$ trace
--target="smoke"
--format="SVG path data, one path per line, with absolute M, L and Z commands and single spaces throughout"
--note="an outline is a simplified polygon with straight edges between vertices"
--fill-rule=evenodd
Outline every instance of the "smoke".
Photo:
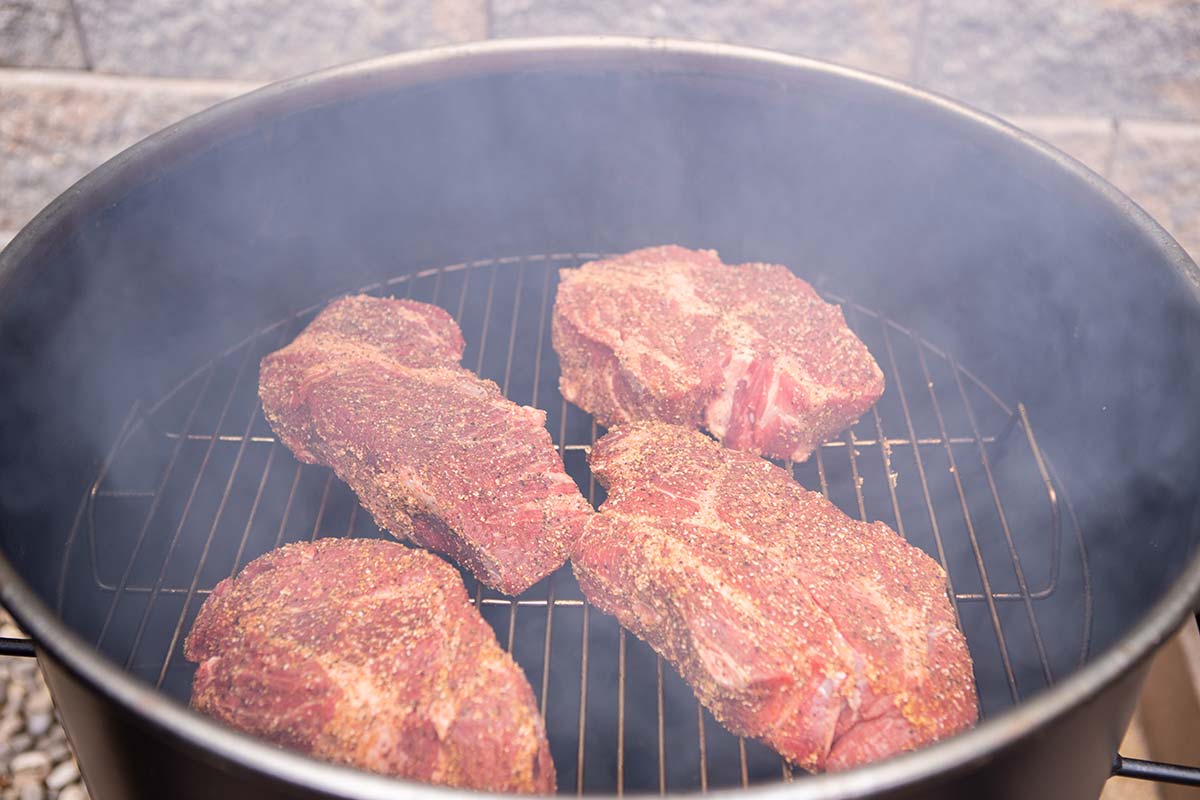
M 64 618 L 93 641 L 107 623 L 103 651 L 152 681 L 213 583 L 277 543 L 324 535 L 381 535 L 342 484 L 271 444 L 255 396 L 258 358 L 295 334 L 305 317 L 257 336 L 264 327 L 360 286 L 434 302 L 460 315 L 468 346 L 464 364 L 547 411 L 547 424 L 584 492 L 590 489 L 582 459 L 593 432 L 588 416 L 561 402 L 547 324 L 560 259 L 430 270 L 507 255 L 622 251 L 663 241 L 718 249 L 727 262 L 783 262 L 823 290 L 880 313 L 849 316 L 888 376 L 887 394 L 847 442 L 797 470 L 799 481 L 828 493 L 848 514 L 885 521 L 948 566 L 987 714 L 998 713 L 1076 668 L 1085 643 L 1094 657 L 1131 628 L 1170 584 L 1196 546 L 1191 517 L 1196 477 L 1197 298 L 1170 263 L 1175 253 L 1082 179 L 1002 132 L 886 90 L 821 73 L 760 77 L 664 60 L 587 68 L 566 63 L 413 89 L 352 77 L 297 90 L 295 107 L 278 100 L 234 106 L 124 163 L 118 174 L 72 197 L 54 226 L 6 252 L 0 348 L 0 504 L 4 552 L 53 606 L 65 557 Z M 613 619 L 588 612 L 586 679 L 582 605 L 554 608 L 549 646 L 545 605 L 518 608 L 512 649 L 538 694 L 545 678 L 553 753 L 564 790 L 578 778 L 581 686 L 587 685 L 583 785 L 589 792 L 615 789 L 620 637 Z M 644 645 L 627 635 L 623 754 L 626 790 L 658 788 L 657 664 Z M 689 689 L 664 666 L 664 775 L 669 789 L 696 789 L 700 725 Z M 704 717 L 710 787 L 740 782 L 737 742 Z M 1021 402 L 1054 476 L 1063 529 L 1055 538 L 1051 503 L 1025 430 L 1006 413 Z M 111 490 L 74 524 L 82 499 L 127 419 L 133 421 L 103 484 Z M 164 686 L 184 699 L 191 673 L 175 653 Z M 751 778 L 775 779 L 779 764 L 750 746 Z M 507 643 L 508 607 L 488 604 L 484 613 Z M 568 571 L 552 584 L 557 599 L 580 598 Z M 1031 597 L 1025 603 L 1015 565 L 1018 559 Z M 545 582 L 525 597 L 546 600 Z M 377 284 L 424 269 L 417 279 Z

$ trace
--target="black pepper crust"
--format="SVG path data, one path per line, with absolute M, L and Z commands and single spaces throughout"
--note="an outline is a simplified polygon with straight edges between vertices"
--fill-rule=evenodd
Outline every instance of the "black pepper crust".
M 385 774 L 450 786 L 496 791 L 554 793 L 555 775 L 543 724 L 533 692 L 521 669 L 500 647 L 491 628 L 469 601 L 458 572 L 436 556 L 392 542 L 357 539 L 329 539 L 286 545 L 256 558 L 235 577 L 220 582 L 202 606 L 185 644 L 185 656 L 198 664 L 191 701 L 194 708 L 234 728 L 316 757 Z
M 515 596 L 563 564 L 591 509 L 564 467 L 544 426 L 545 412 L 506 400 L 496 385 L 457 365 L 463 341 L 455 323 L 443 309 L 414 301 L 353 297 L 333 302 L 290 345 L 262 359 L 259 390 L 266 417 L 282 441 L 304 462 L 328 464 L 355 492 L 383 529 L 442 552 L 472 571 L 484 584 Z
M 727 265 L 713 252 L 670 245 L 643 249 L 562 270 L 552 318 L 552 343 L 561 360 L 560 388 L 564 397 L 607 426 L 639 420 L 654 420 L 705 428 L 728 447 L 803 462 L 814 447 L 852 424 L 879 399 L 884 389 L 883 373 L 861 340 L 847 326 L 840 307 L 824 302 L 810 285 L 780 265 L 754 263 Z
M 593 447 L 589 464 L 609 494 L 572 552 L 572 566 L 586 597 L 673 663 L 717 719 L 737 734 L 758 738 L 809 771 L 842 769 L 926 744 L 973 725 L 978 713 L 970 656 L 946 593 L 946 578 L 939 565 L 883 524 L 854 521 L 818 494 L 803 489 L 784 470 L 752 455 L 726 449 L 697 431 L 662 423 L 644 422 L 615 427 Z

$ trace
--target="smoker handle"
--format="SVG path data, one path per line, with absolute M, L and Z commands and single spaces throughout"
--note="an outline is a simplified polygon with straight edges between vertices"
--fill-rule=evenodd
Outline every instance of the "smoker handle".
M 32 639 L 26 638 L 0 637 L 0 656 L 35 657 L 35 651 Z
M 1188 766 L 1124 757 L 1118 754 L 1114 758 L 1111 775 L 1116 776 L 1191 786 L 1200 786 L 1200 767 Z

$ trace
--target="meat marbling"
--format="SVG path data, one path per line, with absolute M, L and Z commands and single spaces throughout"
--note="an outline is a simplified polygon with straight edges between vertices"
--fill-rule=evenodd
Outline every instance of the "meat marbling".
M 865 346 L 846 325 L 840 308 L 822 301 L 810 285 L 782 266 L 758 263 L 724 265 L 715 252 L 662 245 L 562 270 L 552 321 L 553 344 L 562 362 L 561 392 L 564 396 L 607 426 L 646 418 L 706 428 L 727 446 L 779 458 L 805 460 L 816 445 L 849 426 L 882 395 L 883 374 Z
M 819 494 L 805 490 L 782 469 L 762 459 L 725 448 L 693 429 L 651 421 L 620 426 L 593 445 L 590 468 L 609 493 L 572 552 L 572 568 L 587 598 L 649 644 L 676 667 L 716 718 L 737 734 L 759 738 L 799 766 L 809 770 L 840 770 L 926 744 L 972 725 L 978 713 L 970 656 L 946 593 L 946 576 L 938 564 L 882 524 L 853 521 Z
M 511 657 L 500 648 L 490 627 L 471 604 L 457 571 L 436 556 L 389 541 L 327 539 L 285 546 L 250 562 L 237 577 L 220 582 L 201 608 L 184 647 L 187 658 L 198 663 L 191 701 L 196 709 L 242 731 L 320 758 L 394 776 L 457 787 L 498 791 L 553 793 L 555 774 L 542 721 L 530 685 Z
M 420 302 L 355 296 L 332 302 L 290 345 L 263 358 L 260 370 L 260 396 L 267 419 L 284 444 L 304 462 L 328 464 L 354 491 L 382 528 L 442 552 L 471 570 L 483 583 L 509 594 L 518 594 L 563 564 L 591 509 L 567 473 L 544 425 L 545 412 L 508 401 L 494 384 L 457 365 L 464 345 L 457 325 L 443 309 Z

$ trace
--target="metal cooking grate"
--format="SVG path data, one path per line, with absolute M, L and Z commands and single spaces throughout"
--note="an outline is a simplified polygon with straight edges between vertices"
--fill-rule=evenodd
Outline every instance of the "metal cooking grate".
M 824 444 L 806 464 L 785 464 L 802 484 L 823 492 L 852 516 L 882 520 L 939 561 L 949 574 L 951 598 L 971 647 L 984 716 L 993 714 L 1051 683 L 1087 658 L 1092 597 L 1078 520 L 1039 450 L 1026 408 L 1011 407 L 943 351 L 868 309 L 838 300 L 884 370 L 889 385 L 881 402 L 841 439 Z M 148 409 L 135 406 L 85 498 L 69 540 L 58 592 L 59 613 L 110 657 L 183 702 L 188 698 L 193 668 L 182 657 L 182 643 L 202 602 L 214 585 L 266 551 L 287 542 L 324 536 L 383 536 L 346 487 L 326 468 L 300 464 L 274 439 L 257 403 L 257 361 L 291 339 L 320 309 L 316 305 L 259 331 L 210 361 Z M 463 573 L 477 605 L 531 680 L 546 720 L 562 792 L 682 791 L 794 778 L 790 767 L 761 745 L 734 737 L 717 725 L 670 666 L 604 614 L 592 614 L 567 566 L 514 600 L 487 589 Z M 594 421 L 562 399 L 557 390 L 558 366 L 548 338 L 558 267 L 578 265 L 593 253 L 488 260 L 424 270 L 365 287 L 364 291 L 435 302 L 456 314 L 468 343 L 464 364 L 496 382 L 515 401 L 540 407 L 569 472 L 594 503 L 604 496 L 586 468 L 586 453 L 598 434 Z

